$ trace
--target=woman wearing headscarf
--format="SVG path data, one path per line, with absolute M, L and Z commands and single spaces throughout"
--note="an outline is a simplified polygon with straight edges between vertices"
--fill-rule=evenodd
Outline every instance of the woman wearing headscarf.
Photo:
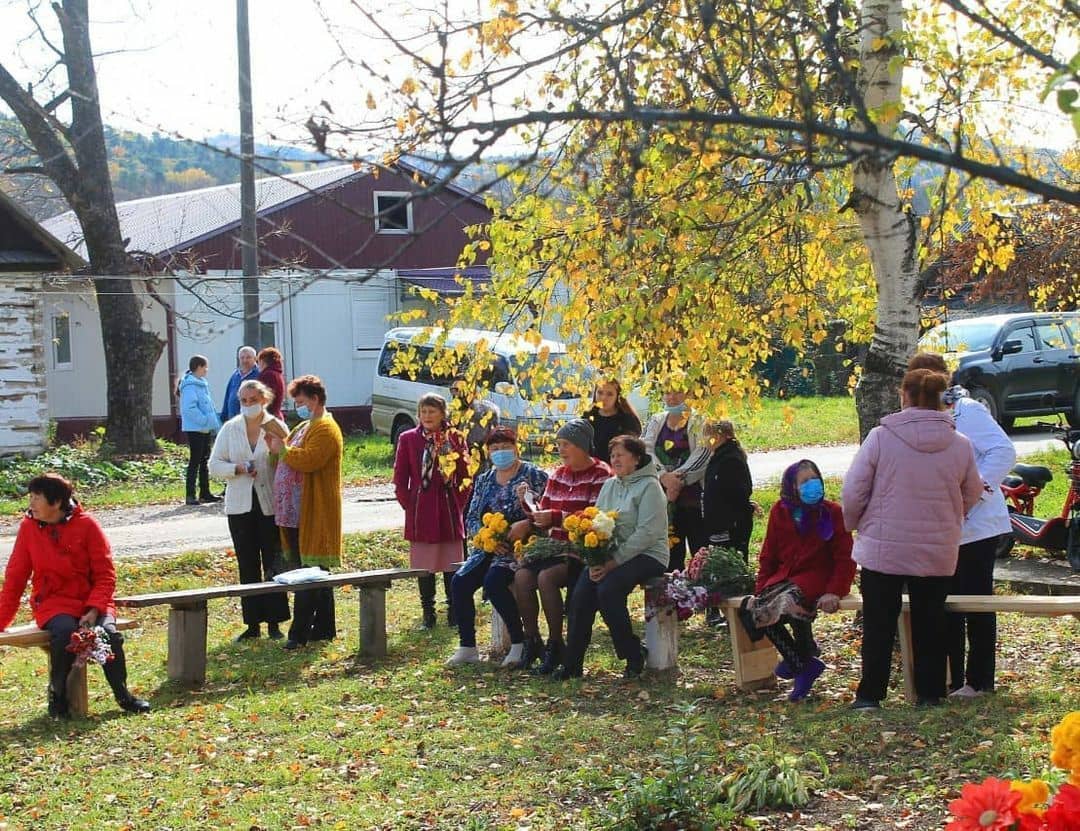
M 739 617 L 753 641 L 766 636 L 783 656 L 775 671 L 777 677 L 795 681 L 789 700 L 800 701 L 808 696 L 814 682 L 825 669 L 811 628 L 817 611 L 835 612 L 840 599 L 849 593 L 855 570 L 851 555 L 853 542 L 851 533 L 844 526 L 841 505 L 824 499 L 824 485 L 819 468 L 811 460 L 802 460 L 788 467 L 783 474 L 780 499 L 772 507 L 759 559 L 759 566 L 754 595 L 743 602 Z

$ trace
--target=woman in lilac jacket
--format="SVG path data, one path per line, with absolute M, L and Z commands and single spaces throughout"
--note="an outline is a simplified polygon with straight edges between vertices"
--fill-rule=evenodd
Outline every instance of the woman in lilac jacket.
M 901 386 L 902 411 L 886 417 L 867 436 L 845 478 L 842 493 L 844 524 L 856 532 L 853 559 L 860 565 L 863 608 L 862 676 L 853 706 L 857 709 L 876 709 L 887 693 L 893 645 L 905 585 L 910 598 L 915 684 L 919 704 L 938 704 L 946 695 L 945 642 L 946 617 L 944 603 L 956 563 L 964 517 L 982 496 L 984 487 L 969 440 L 956 432 L 951 415 L 942 411 L 941 396 L 948 381 L 941 375 L 922 368 L 906 373 Z

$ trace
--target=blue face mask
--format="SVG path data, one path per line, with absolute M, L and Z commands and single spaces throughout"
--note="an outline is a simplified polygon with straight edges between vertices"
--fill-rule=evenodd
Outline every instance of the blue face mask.
M 516 459 L 516 452 L 512 449 L 499 449 L 491 452 L 490 457 L 493 467 L 498 470 L 505 470 L 511 467 L 514 463 Z
M 668 414 L 681 414 L 687 412 L 689 409 L 685 402 L 677 405 L 669 405 L 665 408 Z
M 806 481 L 799 486 L 799 493 L 800 499 L 804 504 L 811 505 L 817 504 L 823 499 L 824 493 L 823 482 L 819 479 L 815 478 Z
M 311 412 L 310 408 L 306 405 L 298 405 L 295 411 L 298 418 L 302 420 L 306 420 L 311 418 Z

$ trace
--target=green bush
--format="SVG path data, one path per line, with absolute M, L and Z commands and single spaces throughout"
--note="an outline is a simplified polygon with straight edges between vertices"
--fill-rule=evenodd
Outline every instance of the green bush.
M 807 758 L 817 763 L 823 775 L 828 777 L 828 769 L 823 759 L 816 753 L 805 754 L 801 757 L 796 754 L 780 751 L 773 747 L 749 744 L 740 749 L 740 756 L 750 759 L 720 780 L 720 788 L 726 801 L 735 811 L 801 808 L 809 803 L 813 791 L 821 785 L 817 777 L 803 770 L 803 759 Z
M 99 440 L 56 446 L 31 459 L 12 457 L 0 459 L 0 497 L 17 498 L 25 495 L 27 481 L 44 472 L 55 472 L 72 481 L 80 492 L 90 491 L 118 483 L 140 484 L 178 482 L 183 480 L 187 457 L 186 448 L 166 442 L 159 442 L 163 452 L 159 455 L 125 458 L 110 458 L 103 450 Z

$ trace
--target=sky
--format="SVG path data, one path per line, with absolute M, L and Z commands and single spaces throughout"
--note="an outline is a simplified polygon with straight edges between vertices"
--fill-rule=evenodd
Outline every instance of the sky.
M 199 140 L 224 132 L 239 133 L 235 3 L 230 0 L 91 0 L 91 38 L 99 58 L 99 84 L 105 121 L 111 125 L 147 133 L 156 130 Z M 258 140 L 306 135 L 298 128 L 327 99 L 339 114 L 354 106 L 357 117 L 366 98 L 365 71 L 343 63 L 331 31 L 349 43 L 349 51 L 404 77 L 406 68 L 388 42 L 361 28 L 362 18 L 347 0 L 249 0 L 254 108 Z M 0 53 L 20 82 L 36 81 L 48 59 L 26 10 L 38 0 L 0 0 Z M 52 30 L 56 30 L 54 14 L 43 1 L 37 17 Z M 415 25 L 423 26 L 417 12 L 411 12 Z M 403 22 L 404 12 L 396 9 L 394 19 Z M 394 0 L 380 4 L 392 10 Z
M 223 133 L 238 134 L 235 4 L 232 0 L 90 0 L 93 42 L 99 58 L 99 85 L 107 124 L 146 133 L 159 132 L 197 140 Z M 423 34 L 429 14 L 414 0 L 249 0 L 256 139 L 286 143 L 309 138 L 301 125 L 327 101 L 340 123 L 358 124 L 384 113 L 364 106 L 370 90 L 380 106 L 385 101 L 369 74 L 354 62 L 361 59 L 400 82 L 409 74 L 409 65 L 363 17 L 356 7 L 377 9 L 388 27 Z M 35 7 L 46 31 L 54 35 L 58 27 L 47 0 L 0 0 L 0 56 L 21 82 L 37 82 L 50 57 L 26 12 Z M 1077 140 L 1065 118 L 1033 100 L 1012 123 L 1014 135 L 1023 143 L 1062 148 Z M 489 0 L 447 0 L 458 13 L 490 12 Z

